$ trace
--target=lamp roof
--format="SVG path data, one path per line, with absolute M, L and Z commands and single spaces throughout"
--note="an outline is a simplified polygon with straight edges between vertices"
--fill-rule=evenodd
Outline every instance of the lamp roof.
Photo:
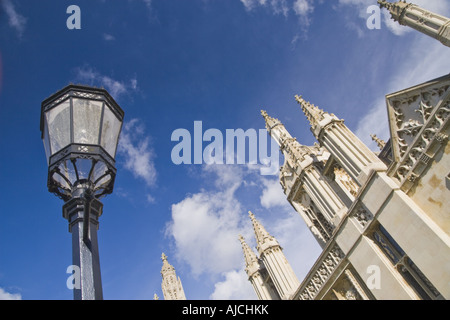
M 123 121 L 124 116 L 124 112 L 122 109 L 106 89 L 86 85 L 78 84 L 70 84 L 58 91 L 42 101 L 41 106 L 41 112 L 40 127 L 41 135 L 43 138 L 44 122 L 44 113 L 52 108 L 58 104 L 59 100 L 63 101 L 67 97 L 74 96 L 78 98 L 86 99 L 103 100 L 107 102 L 111 109 L 120 121 Z

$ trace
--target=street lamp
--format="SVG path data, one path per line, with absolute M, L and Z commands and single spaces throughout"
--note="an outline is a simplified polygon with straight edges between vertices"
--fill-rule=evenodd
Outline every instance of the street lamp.
M 79 287 L 74 286 L 74 300 L 80 300 L 103 299 L 97 237 L 98 219 L 102 213 L 103 205 L 99 199 L 108 194 L 112 193 L 116 174 L 115 161 L 115 156 L 124 115 L 123 111 L 105 89 L 71 84 L 51 96 L 42 102 L 41 111 L 40 129 L 48 164 L 48 190 L 64 200 L 63 215 L 69 222 L 69 230 L 72 234 L 72 253 L 73 265 L 79 267 Z

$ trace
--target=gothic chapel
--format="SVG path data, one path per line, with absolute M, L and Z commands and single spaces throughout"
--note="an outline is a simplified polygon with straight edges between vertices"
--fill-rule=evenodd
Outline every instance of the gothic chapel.
M 317 143 L 313 146 L 304 146 L 292 137 L 281 122 L 262 111 L 268 132 L 278 144 L 286 160 L 280 170 L 280 182 L 288 201 L 301 216 L 323 250 L 304 280 L 297 286 L 298 280 L 290 275 L 290 267 L 277 268 L 278 274 L 272 271 L 276 258 L 268 259 L 268 256 L 282 256 L 278 243 L 264 231 L 262 237 L 253 216 L 259 259 L 240 236 L 248 277 L 259 299 L 315 300 L 420 299 L 450 299 L 450 210 L 450 192 L 450 148 L 448 144 L 450 103 L 450 74 L 386 96 L 391 138 L 387 143 L 372 135 L 381 150 L 375 154 L 335 115 L 322 110 L 299 96 L 295 98 L 309 122 Z M 391 3 L 379 0 L 379 5 L 389 10 L 393 19 L 436 39 L 446 46 L 450 46 L 450 19 L 405 2 Z M 279 286 L 280 282 L 286 283 L 289 289 Z
M 248 278 L 260 300 L 357 300 L 380 299 L 407 300 L 441 300 L 450 298 L 450 157 L 449 135 L 450 91 L 450 74 L 444 76 L 386 96 L 390 134 L 388 143 L 372 136 L 380 148 L 379 154 L 372 151 L 338 117 L 323 110 L 298 95 L 295 99 L 308 120 L 317 143 L 312 146 L 305 146 L 292 137 L 280 121 L 261 110 L 269 134 L 278 144 L 285 160 L 279 175 L 280 182 L 288 201 L 303 219 L 323 250 L 306 277 L 300 282 L 286 259 L 278 242 L 250 212 L 257 245 L 257 254 L 248 246 L 243 237 L 239 236 L 243 251 Z M 436 39 L 446 46 L 450 46 L 450 19 L 402 1 L 394 3 L 378 0 L 379 5 L 389 10 L 393 19 Z M 165 298 L 185 299 L 180 280 L 163 255 L 163 290 Z

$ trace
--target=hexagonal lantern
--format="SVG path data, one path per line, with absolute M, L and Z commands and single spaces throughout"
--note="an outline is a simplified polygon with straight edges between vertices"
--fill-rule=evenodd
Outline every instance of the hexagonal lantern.
M 116 173 L 115 158 L 118 141 L 124 115 L 123 111 L 106 90 L 78 85 L 69 85 L 42 102 L 41 115 L 41 132 L 49 167 L 48 176 L 48 190 L 66 201 L 72 197 L 80 184 L 88 184 L 94 192 L 96 199 L 112 192 Z

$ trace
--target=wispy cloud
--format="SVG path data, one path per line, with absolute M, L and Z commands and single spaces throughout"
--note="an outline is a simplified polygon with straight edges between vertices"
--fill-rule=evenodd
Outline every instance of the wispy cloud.
M 360 19 L 367 20 L 370 15 L 367 11 L 369 7 L 377 3 L 373 0 L 339 0 L 339 5 L 344 6 L 351 6 L 358 12 L 356 17 Z M 412 2 L 419 6 L 436 13 L 444 15 L 450 14 L 450 3 L 446 0 L 435 0 L 431 1 L 427 0 L 416 0 Z M 385 27 L 397 36 L 401 36 L 414 30 L 410 28 L 402 25 L 392 19 L 390 14 L 387 9 L 382 9 L 383 21 L 383 26 Z M 349 28 L 354 30 L 358 33 L 358 37 L 362 35 L 362 30 L 361 28 L 354 18 L 349 18 L 347 25 Z M 365 22 L 360 24 L 365 28 Z
M 9 26 L 15 29 L 19 37 L 22 37 L 23 33 L 24 33 L 27 20 L 26 18 L 17 12 L 12 1 L 10 0 L 2 0 L 0 3 L 8 18 L 8 22 Z
M 132 78 L 127 81 L 120 81 L 99 73 L 89 66 L 87 65 L 81 67 L 77 67 L 75 70 L 75 82 L 80 81 L 85 83 L 89 85 L 95 85 L 105 87 L 112 96 L 116 99 L 125 94 L 131 91 L 137 90 L 137 78 Z
M 145 129 L 139 119 L 132 119 L 124 124 L 119 142 L 118 151 L 124 160 L 124 167 L 132 173 L 135 177 L 143 180 L 147 186 L 153 187 L 156 182 L 157 178 L 157 172 L 155 168 L 154 159 L 156 155 L 152 148 L 150 146 L 150 141 L 148 135 L 145 134 Z M 148 195 L 147 198 L 148 202 L 152 203 L 156 200 L 152 196 Z
M 293 4 L 293 9 L 296 15 L 298 15 L 301 19 L 302 24 L 306 25 L 306 26 L 310 24 L 310 15 L 314 10 L 313 4 L 313 0 L 296 0 Z
M 450 69 L 450 61 L 447 54 L 448 49 L 438 41 L 425 36 L 423 37 L 418 37 L 411 46 L 415 50 L 405 51 L 407 53 L 395 70 L 391 70 L 392 77 L 386 80 L 386 94 L 392 93 L 436 78 L 447 74 Z M 380 138 L 388 140 L 389 136 L 389 132 L 387 112 L 385 98 L 381 97 L 375 101 L 367 115 L 359 121 L 356 132 L 359 138 L 365 143 L 372 146 L 376 150 L 376 145 L 371 141 L 370 134 L 377 134 Z
M 265 5 L 267 4 L 267 0 L 240 0 L 243 4 L 247 10 L 251 10 L 255 8 L 256 6 L 261 5 Z
M 313 7 L 314 0 L 240 0 L 244 6 L 247 11 L 251 11 L 256 9 L 258 7 L 264 7 L 270 10 L 275 15 L 281 14 L 287 18 L 290 13 L 296 15 L 299 19 L 299 23 L 302 33 L 302 35 L 299 34 L 295 35 L 291 43 L 294 48 L 296 43 L 300 38 L 304 39 L 307 38 L 307 34 L 308 28 L 311 22 L 311 17 L 314 11 L 314 5 Z M 320 2 L 323 0 L 319 0 Z
M 382 87 L 386 94 L 398 91 L 443 75 L 450 70 L 450 63 L 447 58 L 446 49 L 441 43 L 426 36 L 421 34 L 409 27 L 403 26 L 393 20 L 389 12 L 385 8 L 381 12 L 383 16 L 381 28 L 386 28 L 395 35 L 402 36 L 408 33 L 414 32 L 418 35 L 413 38 L 414 43 L 409 44 L 415 50 L 402 50 L 401 54 L 402 58 L 390 72 L 391 76 L 383 81 Z M 371 139 L 370 134 L 377 134 L 377 136 L 387 141 L 389 138 L 389 127 L 385 98 L 381 96 L 373 102 L 365 116 L 359 120 L 355 133 L 363 142 L 374 150 L 379 150 L 376 145 Z M 360 29 L 366 27 L 364 22 L 369 16 L 367 9 L 369 6 L 375 4 L 370 0 L 339 0 L 340 6 L 348 6 L 358 13 L 353 17 L 347 17 L 348 22 L 348 27 L 357 31 L 360 36 L 366 31 L 373 32 L 366 29 Z M 450 3 L 446 0 L 436 0 L 432 1 L 422 0 L 417 0 L 413 3 L 433 12 L 445 15 L 450 15 Z M 389 59 L 390 52 L 388 52 L 385 59 Z M 362 24 L 357 24 L 359 20 Z
M 247 11 L 251 11 L 261 7 L 269 8 L 275 14 L 282 14 L 287 17 L 291 12 L 299 17 L 299 23 L 302 30 L 302 37 L 306 38 L 308 28 L 311 23 L 315 8 L 315 5 L 324 3 L 324 0 L 240 0 Z M 357 32 L 358 36 L 362 38 L 365 25 L 365 21 L 371 15 L 367 13 L 367 9 L 371 6 L 376 4 L 376 0 L 338 0 L 338 6 L 349 6 L 355 9 L 357 13 L 352 16 L 348 16 L 347 27 Z M 436 0 L 432 1 L 426 0 L 417 0 L 413 3 L 433 12 L 445 15 L 448 15 L 450 11 L 450 3 L 446 0 Z M 400 36 L 412 31 L 410 28 L 401 25 L 391 19 L 391 15 L 387 10 L 383 9 L 382 11 L 384 26 L 393 33 Z M 297 34 L 292 41 L 294 45 L 300 39 L 300 35 Z
M 115 37 L 114 36 L 110 34 L 104 33 L 103 35 L 103 39 L 106 41 L 114 41 L 115 39 Z
M 275 14 L 282 14 L 285 16 L 287 16 L 290 9 L 287 0 L 240 0 L 248 11 L 250 11 L 254 9 L 259 6 L 263 6 L 271 9 L 271 11 Z
M 118 148 L 118 162 L 123 161 L 123 165 L 125 169 L 132 173 L 135 178 L 142 179 L 148 187 L 153 187 L 157 179 L 157 173 L 154 162 L 156 154 L 150 145 L 150 138 L 145 132 L 145 127 L 139 119 L 133 119 L 124 123 L 120 137 Z M 80 81 L 86 84 L 105 87 L 116 100 L 123 96 L 138 91 L 138 83 L 136 78 L 132 78 L 126 81 L 120 81 L 99 73 L 90 66 L 86 65 L 75 69 L 75 82 Z M 155 203 L 156 199 L 151 195 L 147 194 L 146 199 L 148 203 Z
M 150 8 L 151 10 L 152 0 L 142 0 L 149 10 Z

